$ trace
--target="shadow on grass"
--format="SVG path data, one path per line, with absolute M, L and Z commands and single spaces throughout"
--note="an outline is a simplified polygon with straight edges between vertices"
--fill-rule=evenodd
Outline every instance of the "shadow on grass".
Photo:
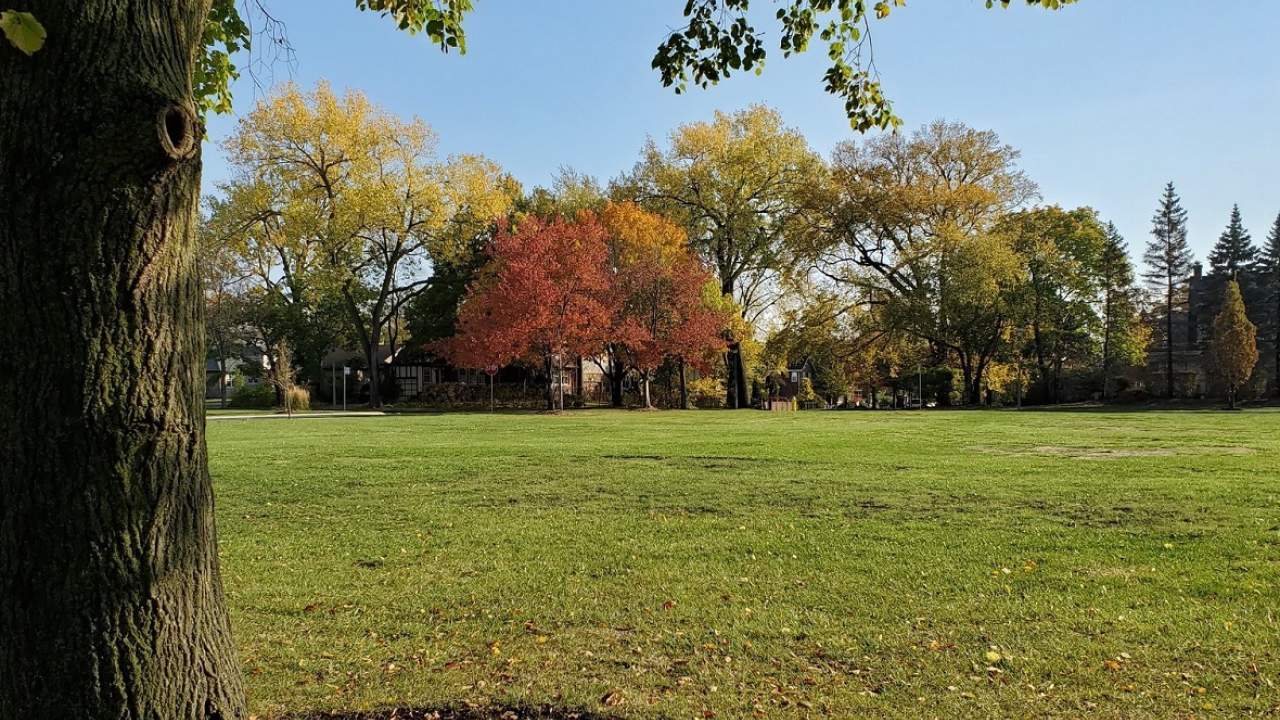
M 434 708 L 392 708 L 364 711 L 318 711 L 284 715 L 278 720 L 616 720 L 616 716 L 606 715 L 588 710 L 541 705 L 537 706 L 457 706 Z

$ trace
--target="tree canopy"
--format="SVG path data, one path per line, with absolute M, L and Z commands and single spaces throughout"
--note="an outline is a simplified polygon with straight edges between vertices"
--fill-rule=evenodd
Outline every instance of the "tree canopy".
M 822 78 L 824 89 L 842 100 L 851 127 L 860 132 L 876 128 L 895 128 L 902 124 L 880 82 L 871 41 L 872 20 L 886 20 L 896 8 L 904 8 L 906 0 L 789 0 L 774 13 L 779 33 L 778 48 L 785 57 L 807 51 L 815 39 L 823 43 L 830 63 Z M 762 72 L 767 54 L 765 31 L 757 28 L 749 0 L 687 0 L 682 10 L 685 23 L 660 43 L 651 61 L 663 84 L 683 93 L 691 83 L 706 88 L 739 71 Z M 204 49 L 196 68 L 196 95 L 203 110 L 227 114 L 231 107 L 230 85 L 241 73 L 232 60 L 237 53 L 252 48 L 254 34 L 233 0 L 213 0 L 204 37 Z M 464 21 L 473 8 L 473 0 L 354 0 L 357 9 L 376 12 L 392 21 L 398 29 L 414 34 L 421 33 L 444 51 L 466 52 Z M 1024 0 L 1026 5 L 1057 10 L 1078 0 Z M 985 0 L 986 8 L 1008 8 L 1015 0 Z M 279 44 L 287 42 L 280 31 L 267 33 L 268 41 Z M 268 24 L 278 25 L 263 7 L 262 0 L 255 0 L 255 7 L 265 15 Z

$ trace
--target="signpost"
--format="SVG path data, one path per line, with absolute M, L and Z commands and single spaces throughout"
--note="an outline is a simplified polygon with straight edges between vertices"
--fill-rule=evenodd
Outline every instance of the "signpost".
M 484 372 L 489 376 L 490 402 L 490 411 L 494 412 L 495 408 L 494 403 L 494 382 L 496 374 L 499 369 L 497 365 L 487 365 Z
M 343 370 L 344 379 L 343 398 L 343 411 L 347 411 L 347 393 L 348 377 L 351 373 L 351 368 L 344 365 Z

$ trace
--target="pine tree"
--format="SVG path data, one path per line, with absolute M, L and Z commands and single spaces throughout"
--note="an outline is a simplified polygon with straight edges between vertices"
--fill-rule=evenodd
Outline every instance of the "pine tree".
M 1217 370 L 1227 383 L 1229 408 L 1234 409 L 1238 388 L 1247 382 L 1258 359 L 1256 340 L 1256 327 L 1248 320 L 1242 295 L 1237 280 L 1228 280 L 1221 310 L 1214 320 L 1211 353 Z
M 1280 214 L 1278 214 L 1257 261 L 1255 268 L 1265 293 L 1268 311 L 1265 317 L 1273 338 L 1274 368 L 1272 383 L 1275 392 L 1280 393 Z
M 1152 233 L 1153 239 L 1147 245 L 1144 260 L 1148 267 L 1145 277 L 1153 292 L 1158 296 L 1163 317 L 1166 358 L 1166 397 L 1174 397 L 1173 366 L 1173 317 L 1175 311 L 1185 306 L 1184 292 L 1186 279 L 1191 269 L 1192 255 L 1187 242 L 1187 213 L 1182 207 L 1173 183 L 1168 182 L 1153 221 Z
M 1102 396 L 1104 400 L 1108 398 L 1110 374 L 1117 360 L 1132 363 L 1138 362 L 1145 353 L 1147 333 L 1138 318 L 1138 306 L 1134 272 L 1125 241 L 1113 223 L 1108 223 L 1099 264 L 1099 280 L 1103 334 L 1102 351 Z
M 1238 205 L 1233 205 L 1228 225 L 1210 253 L 1208 258 L 1212 275 L 1219 277 L 1237 278 L 1240 271 L 1249 269 L 1258 259 L 1258 249 L 1253 243 L 1250 235 L 1243 226 Z

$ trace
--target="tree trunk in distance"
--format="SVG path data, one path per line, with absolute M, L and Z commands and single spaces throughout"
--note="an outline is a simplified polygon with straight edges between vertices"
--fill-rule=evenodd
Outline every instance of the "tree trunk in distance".
M 546 377 L 545 394 L 546 408 L 549 412 L 555 409 L 554 393 L 552 367 L 552 360 L 549 352 L 545 355 L 544 362 L 544 369 Z
M 0 326 L 0 444 L 0 703 L 0 717 L 123 720 L 229 720 L 246 716 L 241 678 L 224 602 L 204 438 L 204 369 L 203 304 L 195 262 L 194 224 L 199 188 L 201 130 L 192 103 L 192 63 L 200 48 L 210 2 L 146 0 L 46 0 L 29 4 L 49 33 L 45 48 L 28 57 L 7 46 L 0 50 L 0 295 L 6 309 Z
M 578 400 L 585 405 L 584 370 L 584 364 L 582 356 L 577 356 L 577 366 L 575 372 L 575 384 Z
M 1174 397 L 1173 348 L 1173 293 L 1172 279 L 1169 280 L 1166 302 L 1166 398 L 1172 400 Z
M 686 369 L 685 363 L 682 356 L 679 361 L 680 403 L 680 410 L 688 409 L 689 405 L 688 400 Z
M 371 408 L 380 408 L 382 404 L 380 389 L 380 377 L 377 359 L 377 340 L 375 331 L 375 337 L 366 347 L 365 353 L 368 370 L 370 387 L 369 394 L 369 403 Z
M 615 408 L 623 407 L 624 403 L 623 396 L 623 379 L 624 371 L 621 363 L 617 358 L 617 349 L 611 346 L 608 350 L 607 355 L 609 369 L 607 375 L 610 394 L 610 405 Z

